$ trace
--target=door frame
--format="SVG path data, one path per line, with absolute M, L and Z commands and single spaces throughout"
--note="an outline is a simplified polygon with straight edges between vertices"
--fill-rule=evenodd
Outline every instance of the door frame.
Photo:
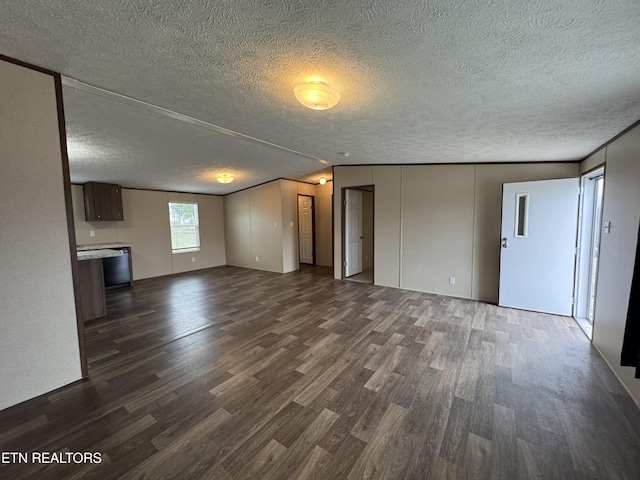
M 346 252 L 346 245 L 347 241 L 346 236 L 346 190 L 357 190 L 372 193 L 372 233 L 372 269 L 373 279 L 372 284 L 375 284 L 375 200 L 375 185 L 371 184 L 369 185 L 363 185 L 343 187 L 342 186 L 340 199 L 341 205 L 341 258 L 342 264 L 340 270 L 342 280 L 346 279 Z
M 602 180 L 602 202 L 599 213 L 600 224 L 596 226 L 592 216 L 589 227 L 589 261 L 587 266 L 583 265 L 576 254 L 574 285 L 574 302 L 572 315 L 591 340 L 595 318 L 589 319 L 590 296 L 594 295 L 593 306 L 595 316 L 595 293 L 597 292 L 598 272 L 600 264 L 598 250 L 598 259 L 595 270 L 593 271 L 593 261 L 594 239 L 597 234 L 599 245 L 602 237 L 602 218 L 604 199 L 604 192 L 606 188 L 606 164 L 602 164 L 580 175 L 580 196 L 576 242 L 576 252 L 580 251 L 579 256 L 583 256 L 582 247 L 585 230 L 584 216 L 585 206 L 584 188 L 587 181 Z M 588 300 L 586 317 L 578 316 L 580 308 L 579 302 L 584 299 L 580 293 L 582 280 L 587 276 L 589 284 L 585 294 Z M 594 213 L 597 206 L 597 191 L 590 206 Z M 590 326 L 585 326 L 581 322 L 586 319 Z M 584 268 L 588 268 L 586 274 L 580 271 Z
M 316 265 L 316 257 L 317 259 L 316 250 L 316 229 L 315 206 L 315 196 L 307 194 L 297 194 L 296 201 L 296 207 L 298 218 L 298 226 L 297 230 L 296 235 L 298 246 L 298 261 L 299 265 L 301 264 L 300 259 L 300 227 L 299 214 L 300 216 L 299 207 L 299 197 L 307 197 L 311 198 L 311 208 L 312 216 L 311 220 L 312 226 L 312 261 L 311 265 Z M 309 264 L 304 263 L 305 265 L 309 265 Z

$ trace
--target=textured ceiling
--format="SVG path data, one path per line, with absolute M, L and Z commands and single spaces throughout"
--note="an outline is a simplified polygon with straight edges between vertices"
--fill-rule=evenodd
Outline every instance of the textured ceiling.
M 578 160 L 640 118 L 640 3 L 636 0 L 551 0 L 343 1 L 203 0 L 86 2 L 67 0 L 6 0 L 0 3 L 0 53 L 61 72 L 65 76 L 230 130 L 230 134 L 169 118 L 140 106 L 65 86 L 72 180 L 118 181 L 130 186 L 216 193 L 224 193 L 279 177 L 300 178 L 325 167 L 318 158 L 336 164 Z M 334 109 L 320 112 L 303 108 L 293 96 L 293 86 L 314 77 L 321 78 L 342 92 L 342 99 Z M 205 178 L 205 173 L 233 170 L 239 181 L 223 187 Z

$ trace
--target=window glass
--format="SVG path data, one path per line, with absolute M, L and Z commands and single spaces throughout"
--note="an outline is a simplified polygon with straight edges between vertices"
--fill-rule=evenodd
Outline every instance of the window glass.
M 527 237 L 527 208 L 528 194 L 517 194 L 516 197 L 517 204 L 516 219 L 516 232 L 515 237 L 523 238 Z
M 198 204 L 194 203 L 179 203 L 169 202 L 169 210 L 172 248 L 173 254 L 185 250 L 195 250 L 200 248 L 198 208 Z

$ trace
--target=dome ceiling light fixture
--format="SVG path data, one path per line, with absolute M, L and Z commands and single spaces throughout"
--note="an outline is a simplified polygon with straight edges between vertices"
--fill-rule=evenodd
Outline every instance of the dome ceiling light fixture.
M 231 183 L 234 179 L 234 177 L 232 175 L 228 174 L 222 174 L 217 177 L 217 181 L 220 183 L 224 184 Z
M 325 83 L 320 81 L 314 81 L 306 83 L 300 84 L 294 87 L 294 93 L 299 102 L 303 105 L 311 109 L 318 110 L 326 110 L 331 108 L 339 102 L 340 98 L 340 94 L 336 89 Z
M 327 181 L 325 177 L 324 176 L 319 179 L 319 184 L 321 185 L 325 185 Z

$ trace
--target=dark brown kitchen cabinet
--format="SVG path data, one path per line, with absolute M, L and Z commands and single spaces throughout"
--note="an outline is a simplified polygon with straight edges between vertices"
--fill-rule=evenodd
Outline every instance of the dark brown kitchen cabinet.
M 93 182 L 88 182 L 83 185 L 85 208 L 85 213 L 86 221 L 119 221 L 123 220 L 123 211 L 121 187 L 119 185 Z
M 80 281 L 81 300 L 83 320 L 86 321 L 106 316 L 106 311 L 105 288 L 103 273 L 103 259 L 90 259 L 88 260 L 82 260 L 78 262 L 78 270 Z

